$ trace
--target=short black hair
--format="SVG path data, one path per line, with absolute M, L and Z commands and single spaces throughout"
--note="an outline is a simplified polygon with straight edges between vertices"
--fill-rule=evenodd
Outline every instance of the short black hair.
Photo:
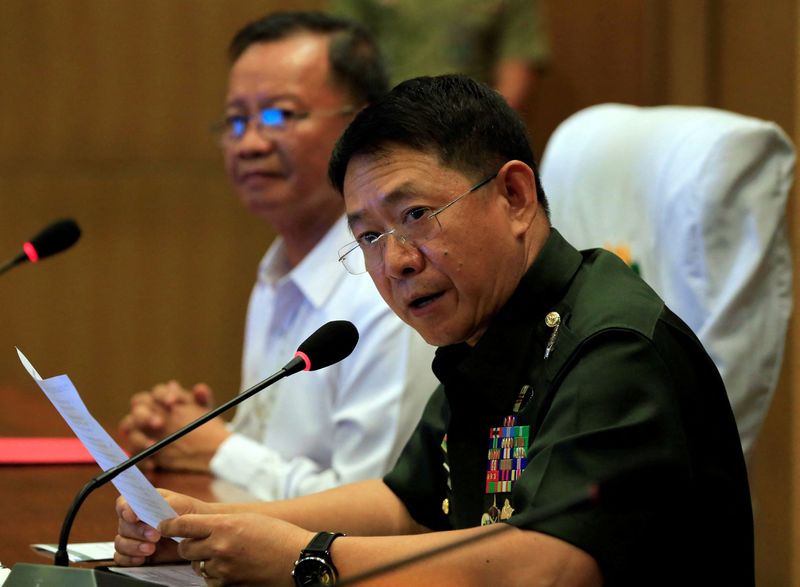
M 495 172 L 508 160 L 521 160 L 534 170 L 539 202 L 547 214 L 548 208 L 525 125 L 519 116 L 496 91 L 465 76 L 448 74 L 434 77 L 420 77 L 404 81 L 360 112 L 337 141 L 329 165 L 329 178 L 341 194 L 348 163 L 354 156 L 382 154 L 394 146 L 402 146 L 437 156 L 441 164 L 469 175 L 476 181 Z
M 229 57 L 233 63 L 253 44 L 280 41 L 296 35 L 305 33 L 329 37 L 329 61 L 333 82 L 350 96 L 359 106 L 373 101 L 388 91 L 388 75 L 379 47 L 370 33 L 361 25 L 353 21 L 317 11 L 274 12 L 247 24 L 234 36 L 229 47 Z

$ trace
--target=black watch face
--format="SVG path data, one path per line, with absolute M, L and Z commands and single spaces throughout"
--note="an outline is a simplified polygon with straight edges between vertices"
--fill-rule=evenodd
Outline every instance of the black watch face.
M 336 577 L 332 567 L 323 559 L 315 557 L 305 557 L 297 562 L 293 571 L 293 575 L 296 585 L 301 587 L 318 585 L 325 586 L 334 585 L 336 581 Z

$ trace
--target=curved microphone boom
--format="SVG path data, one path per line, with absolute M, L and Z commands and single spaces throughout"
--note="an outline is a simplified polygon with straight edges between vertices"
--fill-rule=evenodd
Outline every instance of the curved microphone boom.
M 0 274 L 15 266 L 25 262 L 37 262 L 42 259 L 65 250 L 75 244 L 81 235 L 81 231 L 77 223 L 71 219 L 61 219 L 49 225 L 29 241 L 23 244 L 22 249 L 16 256 L 0 266 Z
M 55 556 L 55 566 L 69 566 L 67 548 L 71 527 L 78 510 L 83 502 L 90 493 L 113 479 L 121 473 L 202 425 L 265 388 L 286 377 L 303 370 L 310 371 L 326 367 L 342 360 L 351 354 L 357 344 L 359 336 L 356 327 L 348 321 L 333 321 L 325 324 L 312 334 L 299 346 L 294 358 L 276 373 L 246 390 L 187 425 L 119 464 L 103 472 L 88 482 L 77 495 L 62 525 L 58 549 Z

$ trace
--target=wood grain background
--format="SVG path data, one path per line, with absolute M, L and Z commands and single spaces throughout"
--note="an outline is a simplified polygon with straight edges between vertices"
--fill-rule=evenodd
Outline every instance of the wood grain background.
M 270 228 L 241 210 L 222 173 L 220 156 L 207 128 L 220 115 L 227 74 L 226 48 L 229 38 L 245 22 L 276 8 L 320 8 L 322 1 L 216 0 L 1 0 L 0 5 L 0 255 L 12 256 L 20 244 L 52 219 L 75 216 L 85 233 L 71 252 L 0 276 L 0 385 L 39 393 L 19 364 L 12 347 L 21 347 L 45 377 L 67 371 L 98 418 L 111 429 L 125 410 L 130 393 L 171 377 L 187 383 L 205 380 L 225 398 L 237 390 L 244 310 L 257 263 L 274 235 Z M 554 58 L 535 98 L 523 109 L 539 153 L 558 122 L 582 107 L 602 102 L 707 104 L 777 121 L 797 141 L 800 124 L 798 28 L 799 0 L 547 0 Z M 800 430 L 796 406 L 800 393 L 800 368 L 796 359 L 800 325 L 792 321 L 782 382 L 750 472 L 757 511 L 759 586 L 800 585 Z M 796 200 L 790 204 L 792 239 L 797 244 Z M 19 418 L 38 418 L 27 409 Z M 42 397 L 41 410 L 52 410 Z

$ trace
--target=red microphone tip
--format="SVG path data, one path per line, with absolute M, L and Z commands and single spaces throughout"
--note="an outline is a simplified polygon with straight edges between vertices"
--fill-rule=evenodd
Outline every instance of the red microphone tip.
M 34 263 L 39 260 L 39 256 L 33 245 L 29 242 L 25 242 L 23 246 L 23 250 L 30 261 Z
M 294 356 L 302 359 L 305 364 L 303 371 L 309 371 L 311 368 L 311 362 L 309 358 L 305 353 L 301 351 L 297 351 Z

